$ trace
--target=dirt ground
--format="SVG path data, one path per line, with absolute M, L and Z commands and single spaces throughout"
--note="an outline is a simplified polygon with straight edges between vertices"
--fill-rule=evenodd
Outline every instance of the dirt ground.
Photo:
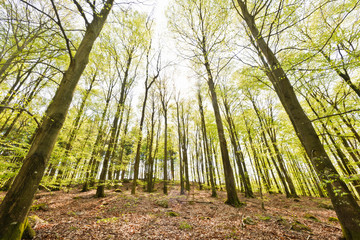
M 340 225 L 337 221 L 335 212 L 331 210 L 330 201 L 326 199 L 307 197 L 302 197 L 298 199 L 288 199 L 280 194 L 264 195 L 264 201 L 265 210 L 261 210 L 261 201 L 259 197 L 252 199 L 244 199 L 243 194 L 239 194 L 241 201 L 246 203 L 244 207 L 234 208 L 224 204 L 226 192 L 218 192 L 219 196 L 215 198 L 210 198 L 210 191 L 204 190 L 191 190 L 190 194 L 180 195 L 178 186 L 170 186 L 168 196 L 163 195 L 160 187 L 156 192 L 150 194 L 144 192 L 139 188 L 136 195 L 131 195 L 129 184 L 121 187 L 122 192 L 107 189 L 105 198 L 94 198 L 95 190 L 83 193 L 77 189 L 73 189 L 68 192 L 61 191 L 53 192 L 38 191 L 30 214 L 37 235 L 35 239 L 69 239 L 73 240 L 80 239 L 204 239 L 291 239 L 320 240 L 341 239 L 341 230 Z

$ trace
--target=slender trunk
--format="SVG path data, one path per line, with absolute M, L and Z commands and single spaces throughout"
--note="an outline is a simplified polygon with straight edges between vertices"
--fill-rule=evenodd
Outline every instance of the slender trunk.
M 109 164 L 110 158 L 114 150 L 114 146 L 116 143 L 116 139 L 117 131 L 119 131 L 119 128 L 121 124 L 119 124 L 119 120 L 124 109 L 124 107 L 126 96 L 126 89 L 128 84 L 128 80 L 130 68 L 133 58 L 133 53 L 131 50 L 128 55 L 128 57 L 125 72 L 123 81 L 121 86 L 120 97 L 117 106 L 117 108 L 112 125 L 110 136 L 109 144 L 103 161 L 103 165 L 102 170 L 100 175 L 99 184 L 97 188 L 96 195 L 98 197 L 104 197 L 105 195 L 105 187 L 106 175 L 108 171 Z
M 163 175 L 164 173 L 163 179 L 164 183 L 163 184 L 163 193 L 167 195 L 168 194 L 167 181 L 167 157 L 168 153 L 167 146 L 167 134 L 168 128 L 167 130 L 168 125 L 167 120 L 167 111 L 166 109 L 162 109 L 164 110 L 164 132 L 165 130 L 164 137 L 164 164 Z
M 138 176 L 139 170 L 140 158 L 140 154 L 142 139 L 142 132 L 145 115 L 146 105 L 147 101 L 148 93 L 149 88 L 145 85 L 145 94 L 142 107 L 141 118 L 139 126 L 139 135 L 137 143 L 135 160 L 134 167 L 134 176 L 132 185 L 131 194 L 135 194 Z
M 227 194 L 227 199 L 224 203 L 237 207 L 244 205 L 239 200 L 237 195 L 234 176 L 232 168 L 230 162 L 225 135 L 221 118 L 220 113 L 217 97 L 215 90 L 215 86 L 213 80 L 209 64 L 207 60 L 207 56 L 208 55 L 204 54 L 205 59 L 205 63 L 208 76 L 208 84 L 211 95 L 212 102 L 217 128 L 218 135 L 219 139 L 223 165 L 224 168 L 225 182 Z
M 180 193 L 181 195 L 185 194 L 184 178 L 183 169 L 184 163 L 183 165 L 182 150 L 182 141 L 181 130 L 181 126 L 179 114 L 179 103 L 180 102 L 176 101 L 176 110 L 177 120 L 178 142 L 179 155 L 180 179 Z
M 201 123 L 201 130 L 203 138 L 204 147 L 205 153 L 205 160 L 206 158 L 209 164 L 209 172 L 210 178 L 211 190 L 212 192 L 211 197 L 215 197 L 217 196 L 215 183 L 213 174 L 214 170 L 214 169 L 211 156 L 210 151 L 207 134 L 206 128 L 206 124 L 204 115 L 204 111 L 203 107 L 201 93 L 199 88 L 198 93 L 198 102 L 200 115 Z
M 246 164 L 242 164 L 243 161 L 244 163 L 243 154 L 241 150 L 239 142 L 237 141 L 237 137 L 236 128 L 232 118 L 230 114 L 230 107 L 225 97 L 223 101 L 223 102 L 225 110 L 226 118 L 228 125 L 230 140 L 233 146 L 235 158 L 237 163 L 241 178 L 243 187 L 244 187 L 245 191 L 245 197 L 252 198 L 254 197 L 251 186 L 250 180 L 247 173 L 245 165 Z

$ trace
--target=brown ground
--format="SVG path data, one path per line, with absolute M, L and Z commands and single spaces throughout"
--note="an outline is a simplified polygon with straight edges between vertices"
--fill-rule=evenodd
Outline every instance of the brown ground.
M 331 202 L 327 199 L 303 197 L 298 200 L 288 199 L 279 194 L 268 195 L 264 196 L 266 210 L 261 210 L 261 202 L 260 198 L 252 199 L 245 199 L 241 193 L 241 201 L 246 201 L 246 206 L 239 208 L 234 208 L 224 204 L 226 193 L 219 192 L 219 198 L 210 198 L 210 191 L 193 190 L 187 195 L 179 196 L 179 188 L 175 186 L 170 187 L 169 195 L 165 196 L 161 193 L 160 186 L 158 191 L 150 194 L 139 191 L 134 197 L 130 193 L 129 187 L 125 185 L 122 192 L 106 191 L 107 197 L 103 198 L 94 198 L 95 190 L 83 193 L 75 188 L 67 193 L 62 191 L 56 192 L 46 192 L 40 191 L 36 196 L 33 208 L 40 208 L 30 212 L 29 216 L 35 215 L 39 217 L 34 228 L 37 233 L 36 239 L 102 239 L 241 239 L 302 239 L 306 240 L 315 239 L 324 240 L 337 239 L 341 238 L 341 230 L 338 222 L 329 221 L 329 217 L 336 217 L 335 212 L 324 208 Z M 296 221 L 306 225 L 309 229 L 299 230 L 293 225 Z M 47 203 L 46 207 L 39 207 L 42 203 Z M 310 216 L 316 217 L 318 221 L 311 219 Z

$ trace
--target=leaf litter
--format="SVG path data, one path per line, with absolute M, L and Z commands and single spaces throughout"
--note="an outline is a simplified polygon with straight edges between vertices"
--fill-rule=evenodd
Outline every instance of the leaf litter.
M 130 194 L 130 185 L 125 184 L 121 188 L 122 192 L 107 189 L 105 198 L 95 198 L 95 190 L 83 193 L 77 189 L 73 189 L 67 192 L 62 191 L 52 192 L 38 191 L 33 205 L 46 203 L 47 209 L 34 208 L 28 216 L 37 216 L 34 228 L 37 240 L 54 239 L 69 239 L 73 240 L 82 239 L 200 239 L 282 239 L 330 240 L 341 239 L 342 234 L 339 222 L 335 221 L 336 215 L 333 210 L 320 207 L 325 204 L 331 204 L 328 198 L 302 197 L 298 200 L 288 199 L 282 194 L 264 194 L 265 211 L 261 209 L 261 201 L 259 197 L 251 199 L 245 199 L 242 193 L 239 194 L 240 200 L 247 203 L 244 207 L 234 208 L 225 204 L 226 192 L 218 191 L 218 198 L 210 198 L 210 191 L 192 189 L 187 195 L 180 195 L 179 186 L 170 186 L 169 195 L 163 195 L 160 185 L 155 193 L 146 193 L 139 187 L 135 195 Z M 307 216 L 315 216 L 317 221 Z

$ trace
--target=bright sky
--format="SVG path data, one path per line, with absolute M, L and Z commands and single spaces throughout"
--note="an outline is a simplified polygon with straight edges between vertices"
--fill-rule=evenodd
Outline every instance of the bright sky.
M 156 4 L 154 6 L 150 6 L 148 11 L 153 13 L 156 25 L 155 26 L 154 42 L 158 43 L 163 50 L 163 63 L 171 62 L 175 65 L 169 68 L 165 71 L 165 75 L 173 80 L 177 91 L 181 91 L 184 96 L 188 97 L 193 84 L 191 83 L 194 82 L 190 80 L 190 76 L 193 74 L 192 71 L 184 66 L 185 64 L 182 59 L 177 56 L 176 48 L 176 44 L 172 36 L 167 27 L 167 21 L 165 13 L 170 1 L 162 0 L 155 0 Z

